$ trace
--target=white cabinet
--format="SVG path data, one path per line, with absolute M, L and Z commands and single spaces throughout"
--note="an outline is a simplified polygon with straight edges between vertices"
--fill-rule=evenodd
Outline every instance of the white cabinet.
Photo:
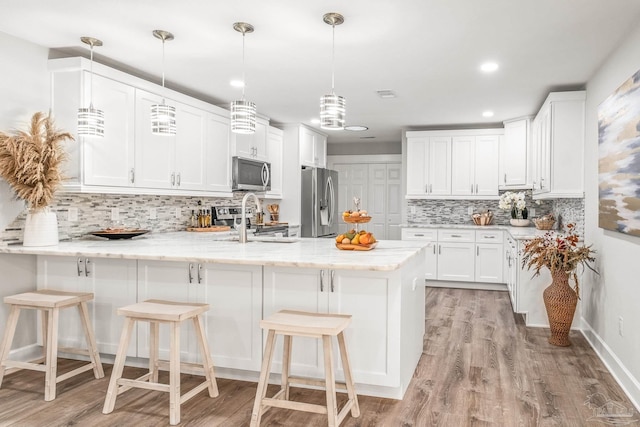
M 117 308 L 136 302 L 136 260 L 131 260 L 52 256 L 37 256 L 37 289 L 54 289 L 66 291 L 89 292 L 94 293 L 94 300 L 88 303 L 91 321 L 95 332 L 98 348 L 101 353 L 116 354 L 124 318 L 116 314 Z M 60 312 L 59 338 L 61 346 L 86 348 L 86 344 L 77 310 L 67 309 Z M 129 346 L 127 356 L 137 356 L 135 339 Z
M 476 239 L 475 282 L 492 283 L 504 283 L 503 278 L 503 236 L 501 231 L 497 230 L 485 230 L 481 231 L 476 231 Z
M 265 197 L 268 198 L 275 199 L 282 198 L 283 188 L 283 131 L 274 127 L 268 127 L 267 152 L 267 159 L 271 166 L 271 190 L 266 193 Z
M 268 131 L 268 121 L 261 118 L 256 119 L 256 126 L 254 134 L 243 134 L 235 133 L 230 131 L 230 138 L 234 155 L 240 157 L 257 159 L 258 160 L 266 161 L 268 157 L 267 149 Z
M 504 261 L 504 270 L 503 268 L 505 282 L 506 282 L 512 306 L 514 312 L 519 312 L 518 296 L 519 284 L 518 280 L 519 278 L 519 263 L 517 242 L 507 233 L 504 243 L 504 252 L 505 256 Z
M 407 137 L 407 197 L 416 196 L 428 197 L 435 196 L 445 196 L 451 194 L 451 137 Z
M 461 196 L 498 196 L 498 167 L 499 135 L 489 135 L 479 136 L 467 135 L 463 136 L 453 137 L 452 144 L 452 183 L 451 194 Z
M 300 155 L 300 165 L 305 166 L 318 167 L 322 168 L 326 167 L 326 154 L 327 136 L 300 125 L 299 131 Z
M 176 121 L 177 131 L 175 136 L 174 163 L 175 184 L 172 188 L 186 190 L 204 190 L 205 186 L 207 158 L 205 154 L 208 152 L 207 145 L 212 142 L 207 133 L 209 114 L 203 110 L 181 103 L 175 103 L 176 109 Z
M 531 122 L 529 118 L 522 118 L 504 122 L 504 137 L 500 142 L 499 181 L 499 189 L 522 189 L 531 188 L 530 165 L 531 160 L 530 145 L 530 134 Z
M 208 113 L 206 117 L 207 126 L 206 130 L 205 161 L 205 186 L 207 191 L 231 193 L 231 172 L 230 139 L 229 130 L 230 126 L 228 118 L 211 113 Z
M 425 251 L 424 269 L 425 273 L 424 276 L 425 280 L 436 280 L 437 278 L 437 231 L 436 229 L 425 229 L 403 228 L 402 231 L 402 240 L 417 240 L 430 242 L 430 247 Z
M 584 91 L 564 92 L 550 93 L 533 122 L 532 129 L 532 146 L 533 162 L 532 169 L 533 175 L 532 180 L 534 198 L 580 198 L 584 196 L 583 172 L 584 168 L 584 139 L 585 101 L 586 95 Z

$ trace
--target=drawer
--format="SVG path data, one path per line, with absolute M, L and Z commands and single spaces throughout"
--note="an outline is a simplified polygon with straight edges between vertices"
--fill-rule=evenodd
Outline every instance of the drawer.
M 468 229 L 439 229 L 438 232 L 438 242 L 475 242 L 475 231 Z
M 437 229 L 429 229 L 407 228 L 403 228 L 402 233 L 401 240 L 413 240 L 436 241 L 437 239 Z
M 501 230 L 478 230 L 476 232 L 475 241 L 478 243 L 490 243 L 503 244 L 503 234 Z

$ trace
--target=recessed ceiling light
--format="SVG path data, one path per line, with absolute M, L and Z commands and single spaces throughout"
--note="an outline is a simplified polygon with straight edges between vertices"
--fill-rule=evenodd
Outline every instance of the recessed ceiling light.
M 321 123 L 320 119 L 316 118 L 313 118 L 309 121 L 313 124 L 319 124 Z
M 496 71 L 499 67 L 497 63 L 493 62 L 485 62 L 480 66 L 481 71 L 488 73 Z
M 359 125 L 349 125 L 344 127 L 344 130 L 351 131 L 365 131 L 369 129 L 367 126 Z
M 244 87 L 244 82 L 241 80 L 231 80 L 230 83 L 231 86 L 234 87 L 240 88 Z
M 483 117 L 492 117 L 494 116 L 494 112 L 492 111 L 484 111 L 482 114 Z
M 376 92 L 380 98 L 387 99 L 392 98 L 396 98 L 396 95 L 394 91 L 392 90 L 378 90 Z

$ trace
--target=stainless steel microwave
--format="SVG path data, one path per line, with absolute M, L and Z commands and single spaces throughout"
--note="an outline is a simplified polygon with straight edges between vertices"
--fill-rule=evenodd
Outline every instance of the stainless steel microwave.
M 232 161 L 232 191 L 238 191 L 242 190 L 249 191 L 267 191 L 271 189 L 271 167 L 269 162 L 262 161 L 233 156 Z

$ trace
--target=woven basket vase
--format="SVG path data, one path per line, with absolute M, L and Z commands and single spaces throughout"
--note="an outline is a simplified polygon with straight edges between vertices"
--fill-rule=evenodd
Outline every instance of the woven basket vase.
M 543 297 L 551 331 L 551 335 L 548 340 L 550 344 L 558 346 L 570 346 L 569 334 L 574 315 L 576 308 L 578 298 L 576 293 L 570 286 L 568 282 L 570 273 L 560 271 L 552 274 L 552 284 L 544 290 Z

